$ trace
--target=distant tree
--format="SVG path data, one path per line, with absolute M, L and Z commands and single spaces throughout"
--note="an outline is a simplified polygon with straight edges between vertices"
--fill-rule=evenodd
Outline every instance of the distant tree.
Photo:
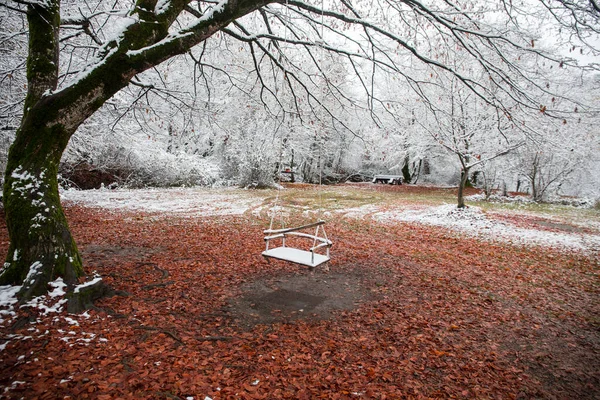
M 496 109 L 474 98 L 472 92 L 465 91 L 462 87 L 458 86 L 455 79 L 451 78 L 449 82 L 440 79 L 438 90 L 442 90 L 435 104 L 430 104 L 429 110 L 432 117 L 422 124 L 438 145 L 457 157 L 460 165 L 460 178 L 458 187 L 457 204 L 458 208 L 465 208 L 464 191 L 469 181 L 472 171 L 502 156 L 506 155 L 523 144 L 522 138 L 514 134 L 511 121 Z
M 521 157 L 523 174 L 530 187 L 532 199 L 537 202 L 544 200 L 552 187 L 558 187 L 574 172 L 574 164 L 552 153 L 552 151 L 547 152 L 540 149 L 529 149 Z
M 531 143 L 518 151 L 518 169 L 525 181 L 528 185 L 532 199 L 537 202 L 547 200 L 548 195 L 553 192 L 557 192 L 564 183 L 567 182 L 580 165 L 581 160 L 575 149 L 574 143 L 567 144 L 562 142 L 558 147 L 551 143 L 546 142 L 542 143 Z
M 493 162 L 486 162 L 481 164 L 479 170 L 481 177 L 478 182 L 478 186 L 482 188 L 486 201 L 489 200 L 494 190 L 497 189 L 497 184 L 499 176 L 499 172 L 497 168 Z
M 558 95 L 552 97 L 547 101 L 548 107 L 556 108 L 564 104 L 566 98 L 576 98 L 582 103 L 572 105 L 570 112 L 563 118 L 558 118 L 548 115 L 545 105 L 532 117 L 524 123 L 531 133 L 527 138 L 527 145 L 522 147 L 515 155 L 514 165 L 517 172 L 526 185 L 534 201 L 544 201 L 552 194 L 558 194 L 563 186 L 580 187 L 598 182 L 594 166 L 597 162 L 600 149 L 600 137 L 598 133 L 598 120 L 600 110 L 585 105 L 596 103 L 600 95 L 600 75 L 588 77 L 582 77 L 576 80 L 564 80 L 554 83 L 558 87 L 554 90 Z

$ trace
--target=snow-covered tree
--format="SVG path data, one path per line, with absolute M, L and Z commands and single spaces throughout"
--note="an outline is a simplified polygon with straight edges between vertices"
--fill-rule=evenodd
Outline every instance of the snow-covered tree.
M 459 86 L 453 77 L 448 82 L 442 80 L 435 89 L 440 91 L 437 102 L 428 104 L 427 110 L 431 115 L 423 125 L 436 142 L 447 151 L 458 158 L 460 169 L 460 177 L 457 200 L 458 208 L 464 208 L 464 190 L 470 179 L 472 171 L 481 166 L 509 153 L 523 144 L 520 135 L 515 135 L 515 130 L 510 119 L 496 109 L 474 97 L 472 93 Z

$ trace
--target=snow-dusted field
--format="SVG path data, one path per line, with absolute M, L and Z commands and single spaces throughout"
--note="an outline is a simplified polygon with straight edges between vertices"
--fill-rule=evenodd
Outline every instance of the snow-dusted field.
M 575 229 L 571 231 L 560 231 L 516 226 L 508 221 L 500 220 L 493 216 L 504 214 L 518 218 L 519 212 L 513 210 L 495 211 L 488 215 L 478 207 L 469 207 L 460 211 L 452 204 L 432 206 L 424 206 L 417 203 L 397 205 L 375 203 L 331 212 L 346 218 L 366 219 L 380 223 L 403 222 L 424 224 L 446 228 L 455 232 L 486 240 L 498 240 L 523 245 L 536 245 L 589 253 L 600 253 L 600 231 L 597 221 L 590 221 L 583 226 L 578 221 L 578 226 L 585 229 Z M 240 215 L 250 211 L 256 216 L 269 209 L 270 203 L 265 200 L 273 192 L 249 191 L 235 189 L 178 188 L 172 189 L 116 190 L 90 190 L 86 191 L 68 190 L 60 193 L 66 204 L 72 203 L 114 210 L 150 212 L 155 214 L 200 216 Z
M 172 188 L 171 188 L 167 189 L 110 190 L 66 190 L 61 193 L 61 198 L 66 204 L 73 203 L 91 207 L 98 207 L 113 210 L 136 211 L 155 213 L 165 213 L 182 215 L 201 216 L 239 215 L 261 204 L 261 199 L 250 195 L 245 191 L 237 189 Z
M 538 245 L 562 249 L 579 250 L 586 252 L 600 252 L 600 235 L 578 232 L 557 232 L 532 228 L 524 228 L 513 225 L 508 222 L 496 220 L 487 216 L 479 207 L 469 207 L 461 210 L 451 203 L 443 205 L 419 210 L 387 211 L 375 213 L 371 216 L 378 221 L 397 221 L 418 223 L 443 227 L 486 240 L 490 239 L 525 245 Z

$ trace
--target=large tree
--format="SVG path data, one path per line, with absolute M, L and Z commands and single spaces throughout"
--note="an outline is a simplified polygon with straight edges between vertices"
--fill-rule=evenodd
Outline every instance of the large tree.
M 47 292 L 47 283 L 60 276 L 72 288 L 83 273 L 82 261 L 69 229 L 59 198 L 57 176 L 59 162 L 69 140 L 79 126 L 116 93 L 128 84 L 134 76 L 176 55 L 181 54 L 215 34 L 237 19 L 265 5 L 269 1 L 239 1 L 223 2 L 207 11 L 192 24 L 173 34 L 168 30 L 188 5 L 185 1 L 161 2 L 140 0 L 128 13 L 127 24 L 115 38 L 102 45 L 95 60 L 67 85 L 57 91 L 61 47 L 59 33 L 61 21 L 59 0 L 26 2 L 29 31 L 29 47 L 27 69 L 28 90 L 21 124 L 9 152 L 4 185 L 3 198 L 10 241 L 9 253 L 0 278 L 2 284 L 24 284 L 18 296 L 24 299 Z M 72 23 L 87 24 L 87 20 L 83 18 Z
M 285 71 L 283 83 L 296 100 L 302 91 L 309 107 L 344 127 L 344 121 L 337 118 L 322 102 L 323 96 L 341 94 L 325 75 L 325 94 L 313 95 L 314 75 L 285 54 L 288 46 L 294 45 L 303 50 L 319 70 L 319 51 L 335 52 L 346 59 L 348 69 L 356 73 L 358 85 L 364 89 L 371 110 L 385 102 L 377 96 L 373 79 L 383 70 L 396 74 L 422 95 L 420 77 L 424 70 L 441 70 L 451 74 L 483 102 L 503 109 L 502 98 L 524 107 L 538 107 L 535 94 L 547 92 L 520 64 L 518 53 L 525 52 L 562 67 L 569 64 L 543 54 L 526 33 L 516 31 L 520 17 L 512 2 L 477 2 L 384 0 L 380 2 L 322 1 L 224 0 L 220 1 L 148 0 L 105 2 L 64 2 L 61 16 L 61 0 L 2 0 L 1 6 L 13 13 L 25 13 L 28 27 L 27 90 L 21 122 L 9 152 L 4 182 L 3 199 L 10 240 L 8 255 L 0 276 L 0 284 L 23 284 L 18 296 L 23 300 L 46 292 L 49 282 L 61 276 L 71 290 L 83 274 L 82 261 L 70 231 L 59 199 L 57 173 L 62 154 L 77 129 L 109 99 L 131 83 L 143 87 L 143 80 L 135 77 L 171 58 L 189 52 L 200 70 L 228 67 L 203 64 L 202 52 L 193 54 L 193 47 L 217 40 L 224 45 L 246 46 L 250 52 L 257 81 L 262 88 L 260 99 L 267 109 L 278 106 L 303 118 L 299 101 L 291 101 L 291 108 L 279 101 L 277 92 L 263 76 L 278 69 Z M 597 15 L 596 2 L 556 2 L 548 0 L 549 10 L 563 21 L 573 20 L 578 30 L 589 28 L 581 14 Z M 478 66 L 476 76 L 443 64 L 443 53 L 458 49 Z M 60 29 L 78 29 L 77 33 Z M 407 65 L 407 55 L 414 61 Z

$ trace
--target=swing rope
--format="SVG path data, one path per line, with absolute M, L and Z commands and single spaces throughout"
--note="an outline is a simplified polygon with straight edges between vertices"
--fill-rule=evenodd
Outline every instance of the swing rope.
M 266 248 L 262 254 L 266 259 L 273 258 L 308 266 L 312 268 L 330 261 L 329 249 L 333 244 L 327 237 L 324 227 L 325 222 L 322 218 L 323 210 L 322 190 L 323 158 L 322 149 L 323 145 L 321 133 L 317 123 L 316 141 L 318 146 L 318 158 L 319 186 L 318 190 L 319 204 L 319 221 L 292 228 L 286 228 L 282 208 L 279 204 L 282 187 L 282 179 L 283 158 L 285 142 L 283 135 L 281 136 L 277 171 L 279 175 L 277 192 L 271 215 L 269 229 L 264 231 L 265 236 Z M 312 246 L 307 250 L 303 250 L 293 247 L 286 246 L 286 237 L 312 238 Z M 273 229 L 276 214 L 280 214 L 281 229 Z M 270 241 L 281 239 L 282 246 L 269 249 Z M 322 0 L 321 21 L 321 39 L 323 38 L 324 20 L 324 6 Z M 286 84 L 287 76 L 285 66 L 283 68 L 282 85 Z M 282 120 L 276 131 L 276 133 L 285 121 L 285 106 L 283 112 Z M 305 233 L 300 231 L 311 228 L 315 228 L 314 234 Z M 319 57 L 323 57 L 323 46 L 318 43 L 319 49 Z M 286 0 L 286 18 L 289 18 L 289 8 Z M 285 36 L 285 43 L 287 43 L 287 27 L 284 22 Z M 326 249 L 326 254 L 317 253 L 317 249 Z M 280 93 L 284 93 L 285 87 L 283 85 Z
M 318 189 L 319 195 L 319 213 L 318 211 L 319 220 L 323 220 L 323 209 L 322 186 L 322 176 L 323 172 L 322 159 L 322 151 L 323 147 L 322 138 L 322 129 L 318 129 L 317 133 L 318 137 L 319 154 L 318 158 L 319 168 L 319 185 Z M 324 49 L 323 50 L 324 36 L 324 0 L 321 0 L 321 26 L 320 39 L 318 43 L 319 55 L 318 61 L 323 65 Z M 320 126 L 324 129 L 322 122 Z M 326 80 L 324 73 L 323 76 Z
M 280 142 L 278 165 L 277 173 L 278 175 L 278 185 L 277 192 L 274 204 L 272 208 L 269 230 L 272 231 L 275 218 L 279 205 L 280 196 L 282 185 L 281 175 L 282 173 L 284 144 L 283 135 L 281 135 Z M 283 97 L 285 90 L 286 71 L 284 66 L 281 82 L 281 86 L 280 95 Z M 285 105 L 282 108 L 282 119 L 276 131 L 276 134 L 285 121 Z M 285 20 L 289 22 L 289 13 L 288 0 L 286 0 L 285 7 L 286 7 L 285 14 Z M 288 38 L 288 30 L 284 23 L 284 44 L 287 44 Z M 284 228 L 285 224 L 283 217 L 283 213 L 279 211 L 281 227 Z M 284 62 L 284 56 L 282 53 L 281 61 Z
M 277 211 L 279 206 L 280 196 L 282 186 L 281 175 L 282 171 L 283 151 L 283 135 L 280 141 L 280 145 L 278 165 L 278 171 L 277 169 L 278 177 L 278 185 L 276 197 L 272 209 L 269 230 L 273 230 L 273 225 Z M 283 218 L 283 213 L 279 212 L 281 220 L 281 224 L 282 228 L 286 225 Z

